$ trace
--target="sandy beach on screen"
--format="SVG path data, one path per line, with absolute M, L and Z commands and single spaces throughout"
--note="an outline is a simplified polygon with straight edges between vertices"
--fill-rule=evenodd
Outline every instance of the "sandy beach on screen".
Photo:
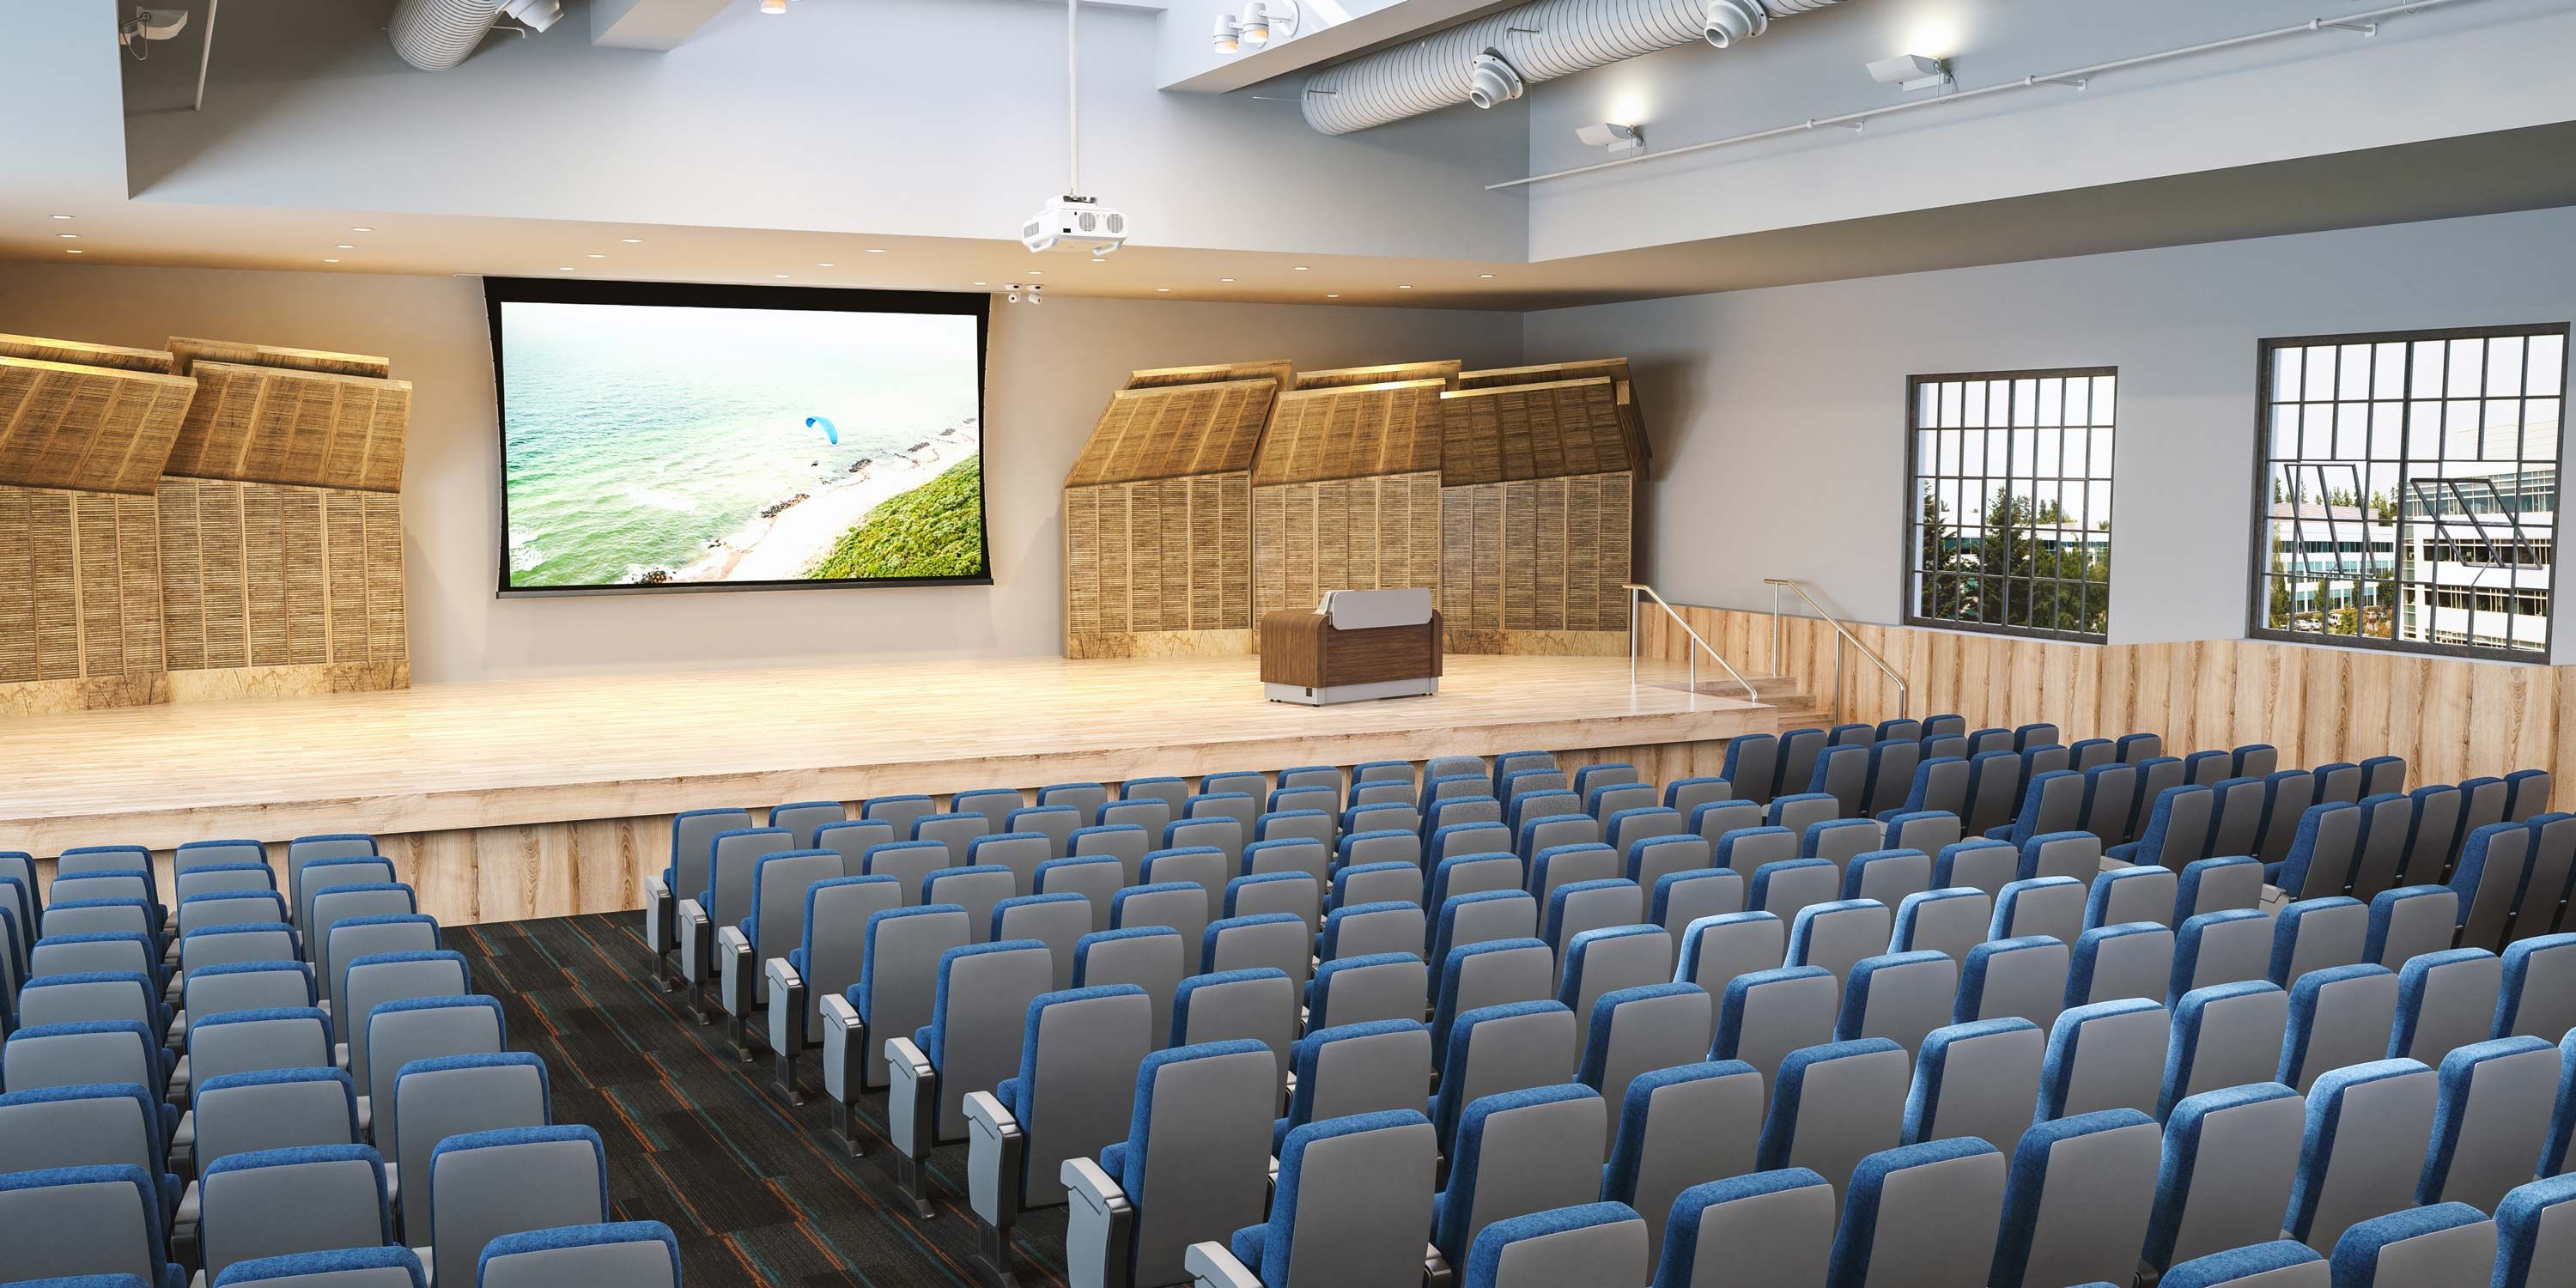
M 880 454 L 858 473 L 824 485 L 771 517 L 754 519 L 743 528 L 723 538 L 702 557 L 671 574 L 674 582 L 802 580 L 881 502 L 928 483 L 945 470 L 980 450 L 979 427 L 952 428 L 930 438 L 920 450 Z

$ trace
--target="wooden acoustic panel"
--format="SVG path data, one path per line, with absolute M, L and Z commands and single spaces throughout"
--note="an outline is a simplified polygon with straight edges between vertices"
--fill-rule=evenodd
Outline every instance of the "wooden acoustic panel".
M 1068 487 L 1241 472 L 1250 468 L 1280 386 L 1270 379 L 1243 379 L 1200 384 L 1148 386 L 1115 391 L 1067 478 Z
M 403 381 L 216 361 L 200 356 L 189 363 L 198 387 L 163 473 L 198 478 L 391 492 L 399 491 L 410 408 L 411 384 Z
M 190 374 L 193 363 L 202 360 L 320 373 L 384 379 L 390 376 L 390 359 L 376 356 L 266 346 L 250 343 L 174 336 L 167 342 L 178 374 Z
M 1251 630 L 1249 476 L 1240 472 L 1065 489 L 1068 649 L 1080 639 L 1159 632 L 1228 632 L 1226 651 L 1249 651 Z M 1138 650 L 1132 641 L 1090 640 L 1076 656 L 1120 656 Z
M 1611 380 L 1601 376 L 1572 380 L 1460 390 L 1441 394 L 1445 434 L 1442 455 L 1444 482 L 1450 486 L 1625 471 L 1641 468 L 1643 458 L 1630 450 Z
M 1440 397 L 1444 386 L 1437 378 L 1407 381 L 1304 389 L 1280 396 L 1252 468 L 1255 486 L 1433 471 L 1440 468 L 1443 430 Z
M 1272 611 L 1311 609 L 1328 590 L 1422 587 L 1432 591 L 1437 602 L 1441 589 L 1441 491 L 1437 473 L 1424 472 L 1252 488 L 1255 618 Z
M 159 495 L 161 580 L 168 664 L 172 672 L 230 668 L 309 667 L 355 663 L 403 663 L 407 657 L 399 501 L 392 494 L 177 478 L 164 479 Z
M 1492 369 L 1461 373 L 1453 388 L 1474 389 L 1545 383 L 1594 377 L 1606 378 L 1612 382 L 1613 398 L 1631 457 L 1642 466 L 1651 454 L 1640 409 L 1636 402 L 1628 361 L 1622 357 Z
M 0 486 L 0 686 L 124 676 L 150 677 L 163 669 L 154 505 L 151 497 Z
M 0 356 L 0 484 L 148 495 L 174 446 L 197 385 L 194 380 L 146 371 L 75 365 L 31 358 Z
M 1439 381 L 1443 388 L 1457 388 L 1462 365 L 1457 359 L 1301 372 L 1296 374 L 1293 388 L 1300 390 L 1421 380 Z
M 0 357 L 14 357 L 73 365 L 97 367 L 167 375 L 176 373 L 176 356 L 165 350 L 151 350 L 89 344 L 81 342 L 19 335 L 0 334 Z
M 1281 393 L 1290 387 L 1292 363 L 1286 359 L 1141 370 L 1132 372 L 1124 388 L 1136 389 L 1226 382 L 1255 379 L 1270 381 Z
M 1443 488 L 1441 503 L 1443 566 L 1440 600 L 1453 652 L 1522 651 L 1522 646 L 1472 633 L 1510 632 L 1626 634 L 1634 499 L 1634 475 L 1617 472 L 1566 478 L 1546 478 Z M 1597 641 L 1560 641 L 1569 652 L 1599 652 Z M 1543 635 L 1522 643 L 1534 652 L 1545 639 Z

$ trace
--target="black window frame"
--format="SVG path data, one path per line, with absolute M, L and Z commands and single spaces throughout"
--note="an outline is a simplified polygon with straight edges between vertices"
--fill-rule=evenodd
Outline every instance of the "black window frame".
M 2108 511 L 2116 509 L 2116 458 L 2119 451 L 2117 365 L 2091 366 L 1919 374 L 1908 376 L 1905 390 L 1903 483 L 1906 509 L 1900 528 L 1900 621 L 1907 626 L 2089 644 L 2107 643 L 2112 584 L 2107 576 L 2099 583 L 2103 599 L 2104 630 L 2095 632 L 1926 615 L 1918 610 L 1922 602 L 1916 578 L 1926 572 L 1918 563 L 1917 534 L 1922 524 L 1920 434 L 1927 426 L 1920 424 L 1923 386 L 1949 383 L 2111 378 L 2114 382 L 2114 411 L 2110 420 L 2112 464 L 2099 477 L 2107 490 L 2103 532 L 2109 533 Z M 1932 475 L 1934 479 L 1948 478 L 2011 481 L 2008 435 L 2007 464 L 2002 474 Z M 2096 475 L 2072 476 L 2057 473 L 2041 477 L 2057 483 L 2090 484 Z M 2025 580 L 2087 585 L 2096 584 L 2078 579 L 2033 577 Z M 1978 495 L 1978 523 L 1982 528 L 1986 493 Z
M 2389 638 L 2276 629 L 2268 625 L 2272 544 L 2271 525 L 2272 417 L 2276 350 L 2286 348 L 2405 345 L 2409 370 L 2401 376 L 2399 465 L 2410 460 L 2403 435 L 2411 426 L 2412 406 L 2421 400 L 2412 395 L 2414 344 L 2470 339 L 2557 337 L 2561 342 L 2559 385 L 2559 439 L 2552 469 L 2565 468 L 2565 428 L 2574 337 L 2568 322 L 2557 322 L 2274 337 L 2256 340 L 2254 357 L 2256 373 L 2251 450 L 2252 487 L 2245 623 L 2247 639 L 2416 655 L 2542 665 L 2550 664 L 2555 636 L 2554 585 L 2540 588 L 2552 600 L 2538 648 L 2528 649 L 2398 638 L 2394 621 Z M 2546 535 L 2553 581 L 2555 553 L 2560 539 L 2559 507 L 2565 503 L 2564 489 L 2553 503 Z M 2400 502 L 2391 557 L 2402 562 L 2406 545 L 2407 507 Z M 2366 456 L 2356 462 L 2365 472 L 2375 458 Z M 2532 458 L 2517 456 L 2516 463 L 2531 464 Z

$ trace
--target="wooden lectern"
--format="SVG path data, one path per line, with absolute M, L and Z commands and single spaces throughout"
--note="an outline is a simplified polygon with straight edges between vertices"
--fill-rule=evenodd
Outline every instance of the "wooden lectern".
M 1265 614 L 1260 623 L 1261 677 L 1270 700 L 1313 705 L 1436 694 L 1442 666 L 1441 620 L 1427 589 L 1331 591 L 1313 612 L 1282 611 Z

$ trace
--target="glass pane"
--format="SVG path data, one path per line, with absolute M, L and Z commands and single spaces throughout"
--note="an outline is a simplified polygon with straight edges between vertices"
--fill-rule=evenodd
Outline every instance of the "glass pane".
M 1940 424 L 1944 427 L 1956 427 L 1962 424 L 1960 406 L 1960 386 L 1954 383 L 1945 383 L 1939 386 L 1941 403 Z
M 2495 337 L 2488 342 L 2485 392 L 2488 397 L 2517 396 L 2522 393 L 2525 347 L 2523 337 Z
M 2302 387 L 2302 348 L 2291 345 L 2282 345 L 2273 350 L 2273 376 L 2271 384 L 2271 398 L 2276 402 L 2296 399 Z
M 2089 413 L 2091 381 L 2082 379 L 2070 379 L 2062 382 L 2064 406 L 2064 423 L 2069 426 L 2083 426 L 2091 424 Z
M 2305 364 L 2306 380 L 2300 397 L 2308 401 L 2330 401 L 2333 396 L 2336 367 L 2336 349 L 2331 346 L 2314 346 L 2307 349 Z
M 2452 398 L 2475 397 L 2479 395 L 2483 366 L 2483 340 L 2472 338 L 2449 341 L 2445 395 Z
M 2373 358 L 2372 397 L 2376 399 L 2399 399 L 2405 397 L 2406 347 L 2403 343 L 2391 343 L 2377 344 Z
M 1986 417 L 1987 403 L 1985 394 L 1986 382 L 1971 381 L 1959 386 L 1965 406 L 1963 419 L 1960 423 L 1969 428 L 1983 428 L 1987 423 Z
M 2038 399 L 2037 424 L 2044 427 L 2062 425 L 2065 381 L 2061 379 L 2046 379 L 2037 382 Z
M 2536 395 L 2556 395 L 2560 393 L 2564 374 L 2564 336 L 2557 334 L 2532 337 L 2527 347 L 2527 369 L 2528 391 Z
M 2446 345 L 2438 341 L 2423 341 L 2414 343 L 2410 366 L 2409 397 L 2417 399 L 2439 398 L 2443 394 Z
M 2335 397 L 2344 400 L 2365 400 L 2370 398 L 2372 349 L 2369 345 L 2354 344 L 2341 347 L 2338 356 L 2338 379 Z
M 2369 435 L 2368 455 L 2376 459 L 2392 460 L 2403 456 L 2403 406 L 2395 402 L 2379 402 L 2371 405 L 2371 421 Z
M 2099 376 L 2092 379 L 2093 387 L 2091 400 L 2093 424 L 2108 426 L 2115 424 L 2116 376 Z

